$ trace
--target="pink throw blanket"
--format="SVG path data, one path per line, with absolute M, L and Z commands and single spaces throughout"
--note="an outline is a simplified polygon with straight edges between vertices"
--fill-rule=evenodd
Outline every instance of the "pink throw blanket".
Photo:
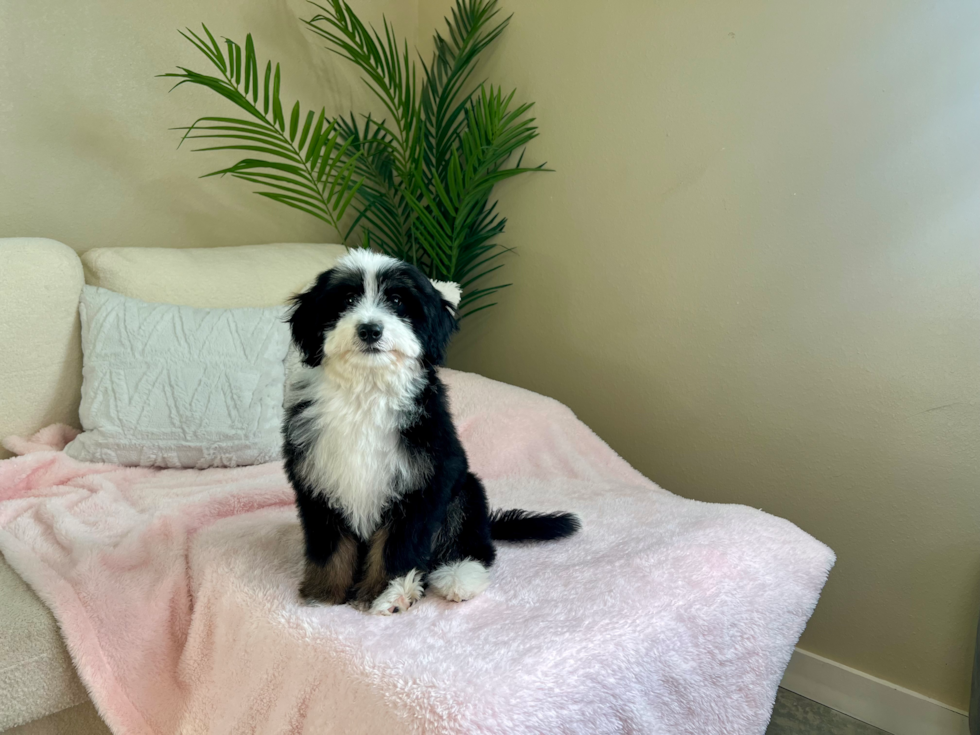
M 565 733 L 762 734 L 782 674 L 835 559 L 831 550 L 786 521 L 743 506 L 707 504 L 673 496 L 634 471 L 560 403 L 470 374 L 446 371 L 455 417 L 475 471 L 485 479 L 492 505 L 578 512 L 585 524 L 580 536 L 546 545 L 501 546 L 490 589 L 472 602 L 456 604 L 428 597 L 406 613 L 379 619 L 346 607 L 307 607 L 297 600 L 301 537 L 289 487 L 279 464 L 236 469 L 154 470 L 79 463 L 59 451 L 74 433 L 66 427 L 50 427 L 29 440 L 10 438 L 4 444 L 21 456 L 0 462 L 0 551 L 55 613 L 79 673 L 100 712 L 115 733 Z

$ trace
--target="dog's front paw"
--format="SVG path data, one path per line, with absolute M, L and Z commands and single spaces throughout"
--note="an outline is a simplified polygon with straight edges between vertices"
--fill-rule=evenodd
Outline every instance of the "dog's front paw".
M 413 569 L 405 575 L 392 580 L 382 594 L 373 601 L 367 611 L 372 614 L 381 615 L 389 615 L 407 610 L 421 598 L 423 593 L 423 575 L 417 570 Z

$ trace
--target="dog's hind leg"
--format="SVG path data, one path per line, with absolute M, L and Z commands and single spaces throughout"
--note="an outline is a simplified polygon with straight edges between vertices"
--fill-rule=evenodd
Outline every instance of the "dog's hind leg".
M 457 602 L 465 601 L 473 598 L 486 590 L 490 583 L 490 570 L 480 562 L 470 558 L 460 560 L 441 565 L 430 574 L 428 579 L 430 587 L 436 594 L 450 601 Z
M 458 497 L 458 506 L 449 512 L 459 517 L 447 519 L 447 527 L 452 527 L 454 532 L 451 538 L 447 538 L 440 555 L 439 563 L 428 578 L 430 588 L 438 595 L 448 600 L 458 602 L 471 599 L 484 591 L 490 584 L 490 568 L 495 558 L 495 550 L 490 536 L 489 515 L 484 488 L 478 478 L 468 472 Z

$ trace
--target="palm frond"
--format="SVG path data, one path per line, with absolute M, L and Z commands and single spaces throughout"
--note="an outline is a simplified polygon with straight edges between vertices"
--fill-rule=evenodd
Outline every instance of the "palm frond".
M 410 57 L 407 40 L 399 44 L 393 28 L 385 18 L 383 35 L 372 27 L 364 25 L 344 0 L 331 0 L 328 6 L 312 2 L 321 12 L 304 22 L 312 32 L 328 41 L 331 50 L 352 62 L 365 74 L 364 80 L 373 93 L 379 98 L 393 118 L 395 128 L 389 131 L 401 176 L 405 180 L 410 179 L 422 140 L 418 102 L 416 68 Z M 385 122 L 378 122 L 378 126 L 385 127 Z
M 411 211 L 405 202 L 405 191 L 396 172 L 391 132 L 367 115 L 360 126 L 352 113 L 349 120 L 342 117 L 336 121 L 343 141 L 350 145 L 350 150 L 358 152 L 357 171 L 363 182 L 357 196 L 359 213 L 348 229 L 348 235 L 358 227 L 371 232 L 371 241 L 375 247 L 389 255 L 417 264 L 417 260 L 406 246 L 411 240 Z
M 250 154 L 235 164 L 209 173 L 205 177 L 229 175 L 263 187 L 255 193 L 317 217 L 340 232 L 340 223 L 362 183 L 354 174 L 359 156 L 342 137 L 335 120 L 327 120 L 324 108 L 316 114 L 310 109 L 304 117 L 299 101 L 293 105 L 287 126 L 280 94 L 281 68 L 270 61 L 266 63 L 264 79 L 260 82 L 254 44 L 251 34 L 247 36 L 244 50 L 234 41 L 226 38 L 224 51 L 207 27 L 202 26 L 207 40 L 190 29 L 181 33 L 217 68 L 218 74 L 204 74 L 179 66 L 180 71 L 160 76 L 179 79 L 173 88 L 190 83 L 210 89 L 236 105 L 247 117 L 203 116 L 185 128 L 180 143 L 189 140 L 207 140 L 216 144 L 194 149 L 199 152 L 229 150 Z M 259 108 L 260 87 L 263 104 Z
M 433 260 L 439 276 L 465 284 L 462 306 L 484 299 L 505 286 L 474 288 L 475 283 L 500 269 L 500 264 L 491 263 L 503 250 L 492 241 L 503 232 L 506 220 L 495 215 L 496 203 L 489 200 L 493 187 L 501 181 L 527 172 L 544 170 L 543 166 L 525 167 L 520 165 L 506 166 L 508 160 L 538 135 L 533 118 L 527 117 L 531 104 L 512 106 L 513 94 L 504 95 L 500 89 L 481 85 L 468 103 L 465 115 L 466 124 L 448 158 L 448 164 L 441 170 L 426 171 L 419 188 L 423 195 L 421 201 L 412 203 L 416 212 L 417 230 L 423 238 L 430 256 L 435 251 L 439 256 Z
M 472 92 L 464 93 L 464 88 L 474 69 L 480 53 L 502 34 L 509 23 L 510 16 L 493 25 L 493 21 L 499 12 L 497 0 L 458 0 L 451 17 L 446 19 L 448 38 L 435 31 L 433 38 L 433 57 L 429 65 L 424 67 L 424 82 L 421 94 L 422 108 L 425 114 L 425 146 L 426 164 L 431 168 L 439 168 L 444 162 L 452 144 L 464 123 L 463 114 Z

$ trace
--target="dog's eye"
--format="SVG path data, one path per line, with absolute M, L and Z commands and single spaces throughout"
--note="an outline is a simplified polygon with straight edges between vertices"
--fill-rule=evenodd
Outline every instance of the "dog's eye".
M 402 306 L 403 302 L 402 298 L 396 294 L 390 297 L 390 301 L 393 306 L 398 307 Z
M 354 294 L 350 294 L 345 298 L 344 302 L 346 306 L 353 306 L 357 300 L 357 296 Z

